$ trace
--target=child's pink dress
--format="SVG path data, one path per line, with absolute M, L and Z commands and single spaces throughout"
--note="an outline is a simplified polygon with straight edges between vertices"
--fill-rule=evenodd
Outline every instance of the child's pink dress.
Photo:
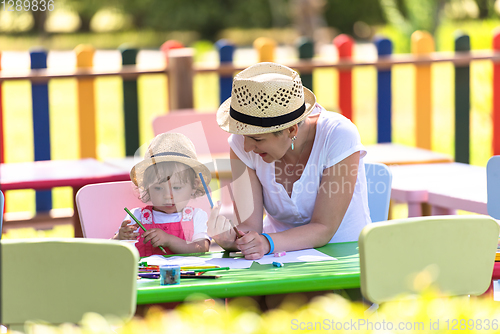
M 194 221 L 193 223 L 194 209 L 191 207 L 185 207 L 182 212 L 182 216 L 179 222 L 156 224 L 153 220 L 153 206 L 147 206 L 141 209 L 141 221 L 148 231 L 149 230 L 155 228 L 160 229 L 169 234 L 180 238 L 187 241 L 192 241 L 194 230 Z M 144 232 L 141 228 L 139 231 L 139 241 L 135 244 L 141 257 L 147 257 L 156 254 L 165 255 L 159 247 L 153 247 L 151 242 L 144 243 L 142 236 Z M 174 254 L 169 248 L 163 247 L 168 254 Z

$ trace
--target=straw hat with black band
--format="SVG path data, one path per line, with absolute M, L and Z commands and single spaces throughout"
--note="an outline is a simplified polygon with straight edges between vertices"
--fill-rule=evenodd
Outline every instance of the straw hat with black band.
M 190 167 L 194 170 L 196 178 L 199 178 L 199 173 L 201 172 L 205 182 L 209 184 L 211 180 L 211 174 L 208 168 L 202 163 L 198 161 L 194 145 L 190 139 L 184 135 L 179 133 L 164 133 L 157 136 L 151 141 L 143 160 L 135 165 L 130 172 L 130 176 L 133 183 L 138 187 L 142 187 L 143 183 L 144 173 L 148 168 L 162 162 L 177 162 L 182 163 Z M 201 194 L 205 194 L 204 188 L 201 182 L 198 185 L 197 190 L 201 191 Z
M 233 81 L 231 97 L 222 103 L 217 112 L 217 122 L 222 129 L 233 134 L 250 135 L 274 132 L 285 129 L 303 120 L 310 114 L 316 103 L 316 97 L 310 90 L 302 86 L 299 74 L 290 68 L 276 63 L 263 62 L 252 66 L 237 74 Z

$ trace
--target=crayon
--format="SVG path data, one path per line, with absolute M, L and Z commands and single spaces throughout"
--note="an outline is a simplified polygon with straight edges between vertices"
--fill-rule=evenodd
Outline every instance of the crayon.
M 125 207 L 124 210 L 128 213 L 130 217 L 132 217 L 134 221 L 138 224 L 143 231 L 147 231 L 147 230 L 139 220 Z M 158 247 L 161 249 L 166 255 L 167 253 L 163 247 L 161 246 Z
M 216 265 L 209 265 L 203 266 L 203 265 L 201 266 L 181 266 L 181 270 L 201 269 L 216 268 L 220 268 L 220 266 Z

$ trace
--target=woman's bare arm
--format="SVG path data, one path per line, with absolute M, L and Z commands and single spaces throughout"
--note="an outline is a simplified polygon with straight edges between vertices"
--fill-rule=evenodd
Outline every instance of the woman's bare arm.
M 241 232 L 254 231 L 261 233 L 263 225 L 263 205 L 262 186 L 254 170 L 246 166 L 231 149 L 230 151 L 231 167 L 233 178 L 232 187 L 233 201 L 233 205 L 237 221 L 232 221 Z M 208 229 L 210 236 L 223 248 L 229 250 L 235 250 L 239 249 L 235 246 L 236 234 L 230 223 L 226 219 L 221 216 L 216 218 L 211 216 Z

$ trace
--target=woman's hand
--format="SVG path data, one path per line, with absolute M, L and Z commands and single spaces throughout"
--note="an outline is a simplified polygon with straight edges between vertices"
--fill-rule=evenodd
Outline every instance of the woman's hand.
M 247 260 L 255 260 L 261 258 L 268 253 L 270 249 L 270 245 L 266 237 L 254 231 L 249 231 L 251 232 L 246 233 L 240 238 L 236 240 L 236 246 L 240 250 Z
M 169 242 L 171 235 L 162 230 L 157 228 L 152 228 L 154 229 L 147 230 L 143 235 L 144 241 L 142 242 L 146 243 L 150 241 L 153 247 L 157 247 L 161 246 L 165 247 L 169 247 Z
M 122 223 L 120 228 L 116 237 L 116 239 L 121 240 L 136 240 L 139 235 L 139 233 L 135 231 L 140 227 L 136 224 L 131 224 L 131 220 L 124 220 Z
M 230 221 L 226 217 L 219 215 L 221 207 L 221 203 L 222 202 L 218 201 L 211 211 L 207 224 L 207 234 L 216 241 L 216 243 L 225 249 L 234 247 L 234 243 L 236 239 L 236 234 L 234 230 Z

